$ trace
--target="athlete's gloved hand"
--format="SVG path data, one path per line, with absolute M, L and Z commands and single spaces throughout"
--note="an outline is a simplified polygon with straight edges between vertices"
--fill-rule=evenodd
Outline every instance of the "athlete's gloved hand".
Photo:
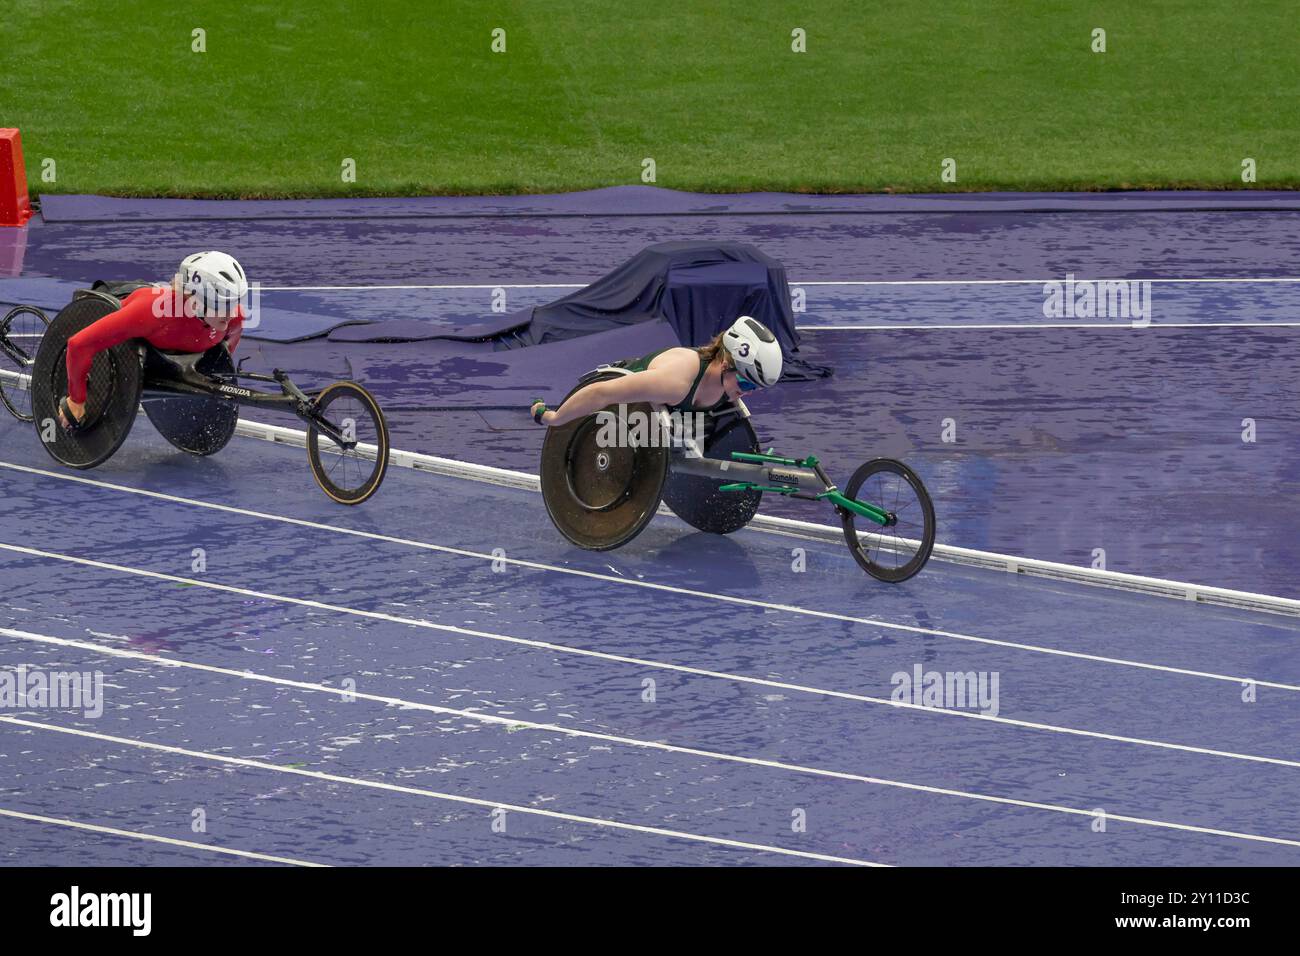
M 544 401 L 540 399 L 535 399 L 530 406 L 530 412 L 534 420 L 538 424 L 544 424 L 543 417 L 548 410 Z

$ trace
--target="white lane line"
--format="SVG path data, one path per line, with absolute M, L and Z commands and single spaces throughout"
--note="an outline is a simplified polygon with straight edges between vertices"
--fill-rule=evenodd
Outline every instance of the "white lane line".
M 259 289 L 263 292 L 294 291 L 390 291 L 415 290 L 474 290 L 511 289 L 565 289 L 582 288 L 591 283 L 499 283 L 457 284 L 405 284 L 383 285 L 279 286 L 260 285 Z
M 327 867 L 323 864 L 194 842 L 141 832 L 126 830 L 100 825 L 0 808 L 0 816 L 22 820 L 78 829 L 116 836 L 223 854 L 260 861 L 306 867 Z
M 137 660 L 161 666 L 188 669 L 346 698 L 350 696 L 388 705 L 465 718 L 485 723 L 556 733 L 626 746 L 645 748 L 858 782 L 869 782 L 868 778 L 852 773 L 647 740 L 487 713 L 332 687 L 325 685 L 165 657 L 83 641 L 40 634 L 0 626 L 0 636 Z M 950 716 L 978 719 L 1021 728 L 1074 735 L 1115 742 L 1298 768 L 1300 761 L 1259 756 L 1058 726 L 957 710 L 901 702 L 861 695 L 836 695 L 859 702 Z M 776 685 L 781 689 L 820 694 L 827 692 L 787 685 Z M 733 681 L 740 679 L 732 675 L 709 674 Z
M 260 286 L 261 291 L 379 291 L 402 290 L 489 290 L 498 288 L 507 289 L 562 289 L 583 288 L 591 282 L 578 283 L 478 283 L 302 286 L 296 285 Z M 966 279 L 846 280 L 789 280 L 789 286 L 954 286 L 977 285 L 1043 285 L 1050 282 L 1064 282 L 1063 276 L 1044 279 Z M 1075 282 L 1107 283 L 1137 281 L 1168 284 L 1191 283 L 1277 284 L 1300 283 L 1300 277 L 1182 277 L 1101 279 L 1075 277 Z
M 738 674 L 710 670 L 657 660 L 619 655 L 411 618 L 203 581 L 0 543 L 0 548 L 83 565 L 266 600 L 480 638 L 563 654 L 582 656 L 658 670 L 664 670 L 738 683 L 745 683 L 782 690 L 835 698 L 917 712 L 976 720 L 1024 729 L 1050 732 L 1202 755 L 1299 768 L 1300 761 L 1234 752 L 1036 722 L 977 712 L 937 707 Z M 0 627 L 0 633 L 27 639 L 39 639 L 45 636 Z M 548 725 L 547 729 L 567 732 L 562 728 Z M 631 738 L 621 738 L 620 742 L 632 744 Z M 464 712 L 463 716 L 472 716 L 475 712 Z M 784 769 L 800 769 L 785 764 Z
M 515 558 L 495 556 L 491 554 L 267 513 L 130 487 L 65 473 L 49 471 L 0 461 L 0 468 L 64 480 L 165 501 L 282 523 L 434 552 L 596 580 L 700 599 L 910 633 L 976 643 L 1003 648 L 1204 679 L 1209 679 L 1296 692 L 1300 685 L 1261 680 L 1021 643 L 820 610 L 698 590 Z
M 897 286 L 1008 285 L 1044 285 L 1048 283 L 1061 283 L 1067 281 L 1063 275 L 1044 279 L 948 279 L 926 280 L 915 279 L 899 280 L 815 280 L 801 281 L 789 280 L 790 286 Z M 1085 282 L 1098 284 L 1109 283 L 1149 282 L 1155 284 L 1175 284 L 1192 283 L 1215 284 L 1277 284 L 1300 283 L 1300 277 L 1163 277 L 1089 278 L 1076 275 L 1074 280 L 1076 284 Z
M 305 776 L 328 781 L 375 788 L 492 808 L 501 808 L 576 822 L 604 826 L 828 861 L 875 866 L 885 865 L 758 844 L 753 844 L 605 819 L 577 816 L 561 812 L 501 803 L 361 778 L 354 778 L 223 755 L 37 722 L 21 718 L 0 715 L 0 722 L 94 739 L 100 741 L 272 771 Z M 949 796 L 1015 807 L 1061 813 L 1094 819 L 1098 817 L 1097 811 L 870 777 L 863 777 L 865 781 L 876 785 L 935 795 Z M 1248 841 L 1300 847 L 1300 840 L 1227 830 L 1118 814 L 1105 813 L 1106 820 Z
M 849 858 L 631 823 L 476 798 L 362 778 L 354 778 L 227 755 L 186 749 L 152 742 L 114 736 L 7 716 L 0 715 L 0 721 L 13 725 L 77 736 L 100 741 L 267 771 L 291 774 L 324 781 L 371 788 L 494 809 L 500 809 L 570 822 L 755 851 L 828 862 L 877 867 L 888 865 L 854 858 Z
M 801 332 L 867 331 L 963 330 L 1032 330 L 1055 329 L 1107 329 L 1136 332 L 1142 332 L 1154 329 L 1219 328 L 1287 328 L 1300 327 L 1300 322 L 1241 321 L 1237 322 L 1197 322 L 1177 323 L 1153 322 L 1146 326 L 1136 327 L 1127 322 L 1107 324 L 1099 323 L 1013 323 L 975 324 L 958 322 L 942 324 L 920 324 L 905 322 L 881 325 L 847 325 L 819 326 L 797 325 L 797 330 Z
M 935 542 L 933 560 L 975 568 L 1080 585 L 1116 589 L 1149 596 L 1263 613 L 1300 616 L 1300 600 L 1072 565 L 1038 559 L 989 552 Z M 392 466 L 440 476 L 480 482 L 540 494 L 540 479 L 536 475 L 396 449 L 392 450 Z M 746 528 L 754 532 L 842 544 L 842 531 L 839 527 L 758 514 Z M 307 448 L 307 432 L 259 422 L 242 420 L 237 423 L 236 435 L 294 448 Z M 34 473 L 55 476 L 52 472 L 9 466 Z M 659 513 L 670 516 L 671 510 L 661 504 Z M 0 369 L 0 379 L 9 374 Z

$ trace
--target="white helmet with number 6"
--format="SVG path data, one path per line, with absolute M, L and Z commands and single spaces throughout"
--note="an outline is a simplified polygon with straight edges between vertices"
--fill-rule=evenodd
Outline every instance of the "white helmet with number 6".
M 243 269 L 235 259 L 226 253 L 211 251 L 194 254 L 185 258 L 181 264 L 178 276 L 180 288 L 187 300 L 186 313 L 207 320 L 231 319 L 248 292 L 248 283 Z
M 760 387 L 770 387 L 778 381 L 782 373 L 783 356 L 780 344 L 768 328 L 750 316 L 741 316 L 723 335 L 723 346 L 731 357 L 737 372 L 748 382 Z

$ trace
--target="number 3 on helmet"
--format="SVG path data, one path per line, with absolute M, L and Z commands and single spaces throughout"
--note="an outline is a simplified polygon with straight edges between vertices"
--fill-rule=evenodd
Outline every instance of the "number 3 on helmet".
M 723 335 L 723 345 L 730 356 L 738 374 L 756 386 L 769 387 L 777 383 L 782 373 L 783 355 L 779 342 L 768 328 L 750 316 L 741 316 Z

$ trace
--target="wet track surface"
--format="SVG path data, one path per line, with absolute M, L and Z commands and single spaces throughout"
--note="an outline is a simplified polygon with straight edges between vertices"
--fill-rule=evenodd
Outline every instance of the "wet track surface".
M 119 457 L 90 475 L 55 471 L 29 433 L 5 423 L 4 509 L 5 661 L 40 668 L 104 672 L 103 716 L 60 710 L 7 711 L 5 715 L 99 737 L 10 724 L 0 734 L 3 807 L 317 862 L 807 862 L 798 858 L 507 812 L 506 834 L 492 832 L 492 807 L 459 804 L 434 793 L 833 856 L 889 863 L 1293 862 L 1295 847 L 1111 821 L 1105 835 L 1092 832 L 1090 817 L 978 800 L 987 796 L 1275 837 L 1296 833 L 1295 766 L 1242 758 L 1300 759 L 1294 745 L 1300 713 L 1293 621 L 934 565 L 914 581 L 894 589 L 865 579 L 841 549 L 753 531 L 715 540 L 662 517 L 630 547 L 606 556 L 577 551 L 557 539 L 535 494 L 395 469 L 383 494 L 364 509 L 340 510 L 313 494 L 301 452 L 240 438 L 216 460 L 177 457 L 143 422 Z M 894 674 L 923 670 L 999 672 L 997 720 L 890 706 Z M 103 838 L 8 822 L 10 853 L 93 852 Z M 193 852 L 144 844 L 131 852 L 159 862 L 192 862 Z M 230 506 L 243 514 L 131 493 L 98 482 Z M 1241 677 L 1283 684 L 1242 703 Z M 220 756 L 254 760 L 291 771 L 221 764 Z M 807 571 L 792 571 L 791 547 L 807 547 Z M 189 832 L 194 810 L 206 813 L 207 834 Z M 493 548 L 529 566 L 492 564 Z M 294 776 L 293 769 L 329 774 L 348 782 Z M 890 783 L 942 788 L 960 796 L 904 789 Z M 790 832 L 795 811 L 810 820 L 805 833 Z M 489 531 L 478 517 L 486 506 L 499 520 Z M 203 548 L 205 571 L 194 572 L 194 548 Z M 375 781 L 424 792 L 374 790 Z M 141 743 L 195 752 L 144 751 Z M 176 660 L 220 670 L 168 667 Z
M 866 578 L 840 545 L 751 530 L 714 538 L 661 515 L 627 548 L 597 555 L 572 548 L 552 529 L 538 494 L 393 468 L 380 495 L 356 510 L 331 505 L 311 481 L 304 451 L 239 437 L 210 460 L 179 455 L 141 418 L 119 455 L 92 473 L 61 469 L 41 450 L 32 428 L 0 419 L 0 670 L 100 672 L 102 714 L 73 707 L 0 707 L 0 810 L 64 820 L 64 825 L 0 816 L 0 862 L 250 865 L 272 862 L 140 839 L 145 835 L 322 864 L 943 864 L 1294 865 L 1300 853 L 1300 665 L 1294 651 L 1300 621 L 933 563 L 915 580 L 893 587 Z M 1157 276 L 1267 279 L 1300 275 L 1293 212 L 827 217 L 728 216 L 350 221 L 37 222 L 30 231 L 24 274 L 79 279 L 166 274 L 183 250 L 228 247 L 272 286 L 322 285 L 306 262 L 333 261 L 335 285 L 587 282 L 651 242 L 707 236 L 753 242 L 805 282 L 804 354 L 836 367 L 833 379 L 789 386 L 751 401 L 760 438 L 784 454 L 817 453 L 841 482 L 864 458 L 891 454 L 914 465 L 936 498 L 940 542 L 1089 566 L 1102 548 L 1110 569 L 1298 597 L 1294 348 L 1300 284 L 1153 284 L 1151 329 L 1103 319 L 1044 329 L 1042 284 L 821 286 L 830 281 Z M 535 473 L 543 433 L 519 413 L 458 389 L 392 347 L 248 343 L 252 363 L 326 381 L 355 371 L 389 408 L 394 447 Z M 268 291 L 279 308 L 349 318 L 421 317 L 449 324 L 488 317 L 490 289 Z M 918 671 L 996 676 L 996 706 L 896 706 L 895 685 Z M 829 523 L 830 509 L 766 500 L 762 512 Z M 567 290 L 512 289 L 510 308 L 550 300 Z M 68 821 L 120 828 L 137 836 L 84 832 Z
M 815 214 L 475 217 L 402 220 L 247 220 L 39 223 L 30 228 L 23 275 L 89 280 L 166 274 L 180 249 L 231 248 L 271 287 L 480 284 L 488 287 L 267 291 L 267 305 L 342 321 L 417 318 L 444 327 L 490 319 L 494 284 L 587 283 L 652 242 L 703 237 L 750 242 L 784 262 L 793 285 L 806 293 L 806 310 L 797 315 L 807 359 L 835 367 L 834 379 L 792 385 L 751 400 L 760 436 L 785 454 L 817 453 L 841 482 L 865 458 L 890 454 L 914 465 L 936 494 L 942 542 L 1088 566 L 1102 550 L 1109 569 L 1290 597 L 1300 596 L 1297 495 L 1300 431 L 1293 427 L 1300 284 L 1271 281 L 1300 275 L 1295 211 L 1263 211 Z M 542 436 L 519 409 L 538 393 L 557 401 L 571 384 L 547 380 L 544 364 L 534 378 L 479 393 L 469 388 L 457 362 L 432 367 L 411 347 L 314 342 L 287 345 L 248 341 L 249 368 L 287 367 L 306 381 L 357 376 L 389 407 L 395 447 L 534 472 Z M 1148 329 L 1114 318 L 1069 320 L 1070 328 L 1044 328 L 1042 280 L 1081 277 L 1251 280 L 1152 283 Z M 509 309 L 551 300 L 569 289 L 510 288 Z M 806 516 L 799 504 L 768 502 L 769 512 Z M 946 284 L 825 285 L 862 281 Z M 332 263 L 328 281 L 313 264 Z

